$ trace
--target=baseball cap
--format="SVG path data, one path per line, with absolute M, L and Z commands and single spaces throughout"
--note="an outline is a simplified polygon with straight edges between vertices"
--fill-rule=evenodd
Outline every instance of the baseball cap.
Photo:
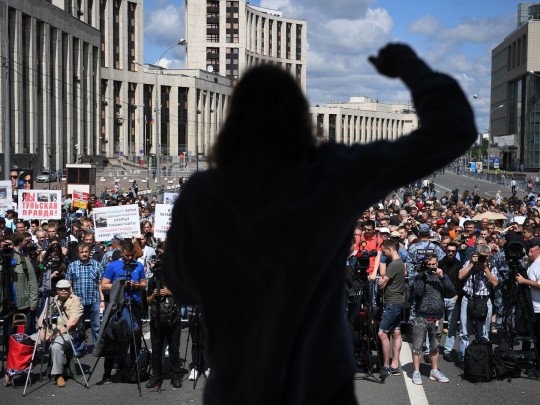
M 122 243 L 124 240 L 124 236 L 120 234 L 115 234 L 112 239 L 112 241 L 119 242 L 117 243 Z
M 437 225 L 442 225 L 446 224 L 446 220 L 442 219 L 438 219 L 436 222 Z
M 63 279 L 59 281 L 58 281 L 56 285 L 56 288 L 70 288 L 71 286 L 71 285 L 70 281 Z
M 390 234 L 390 231 L 388 227 L 382 227 L 379 229 L 379 233 L 385 233 Z
M 431 229 L 430 229 L 429 225 L 425 224 L 421 224 L 419 225 L 418 226 L 418 230 L 421 232 L 430 232 Z
M 400 237 L 400 233 L 397 231 L 392 231 L 391 233 L 391 237 L 393 238 L 398 237 L 398 238 Z

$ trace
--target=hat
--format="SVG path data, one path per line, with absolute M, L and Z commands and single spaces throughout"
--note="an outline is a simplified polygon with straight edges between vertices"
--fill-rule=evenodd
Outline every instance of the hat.
M 15 214 L 16 212 L 16 211 L 12 209 L 8 209 L 6 212 L 6 214 Z
M 528 242 L 529 247 L 537 246 L 540 247 L 540 239 L 538 238 L 531 238 Z
M 382 227 L 379 229 L 379 233 L 385 233 L 390 234 L 390 231 L 388 227 Z
M 112 239 L 112 241 L 119 243 L 122 243 L 124 240 L 124 236 L 120 234 L 115 234 Z
M 397 231 L 393 231 L 391 232 L 391 236 L 392 238 L 396 237 L 400 237 L 400 233 Z
M 433 235 L 429 240 L 434 243 L 439 243 L 441 242 L 441 238 L 440 235 L 436 234 L 437 235 Z
M 446 224 L 446 220 L 444 219 L 438 219 L 436 222 L 437 225 L 444 225 Z
M 56 288 L 70 288 L 71 286 L 71 285 L 70 281 L 63 279 L 59 281 L 58 281 L 56 285 Z
M 42 226 L 48 224 L 48 221 L 46 220 L 42 220 L 41 223 Z
M 425 224 L 421 224 L 419 225 L 418 226 L 418 230 L 419 232 L 423 232 L 425 233 L 430 232 L 431 229 L 430 229 L 429 225 Z

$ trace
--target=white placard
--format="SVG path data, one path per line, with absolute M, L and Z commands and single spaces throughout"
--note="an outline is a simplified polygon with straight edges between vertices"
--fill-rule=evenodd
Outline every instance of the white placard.
M 61 219 L 61 190 L 32 190 L 20 189 L 18 192 L 18 219 Z
M 12 191 L 12 184 L 10 180 L 6 180 L 4 181 L 0 181 L 0 211 L 4 212 L 8 210 L 13 208 Z
M 96 241 L 110 241 L 116 233 L 128 238 L 140 235 L 140 223 L 138 207 L 137 205 L 123 205 L 121 206 L 94 208 L 93 211 L 95 227 L 95 237 Z
M 169 192 L 165 192 L 164 195 L 164 203 L 174 205 L 175 202 L 179 195 L 179 193 L 173 192 L 174 193 Z
M 173 205 L 169 204 L 156 204 L 155 208 L 154 235 L 156 238 L 165 239 L 171 224 Z

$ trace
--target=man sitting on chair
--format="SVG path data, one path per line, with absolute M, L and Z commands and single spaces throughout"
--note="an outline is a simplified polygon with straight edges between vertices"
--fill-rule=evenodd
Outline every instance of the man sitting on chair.
M 57 295 L 51 298 L 47 309 L 45 309 L 39 318 L 38 325 L 47 327 L 40 327 L 39 336 L 40 341 L 46 341 L 50 342 L 50 356 L 52 364 L 51 374 L 54 378 L 58 387 L 65 387 L 66 383 L 62 373 L 65 365 L 67 361 L 66 356 L 66 351 L 72 350 L 70 331 L 76 328 L 83 313 L 83 307 L 78 297 L 72 293 L 71 284 L 68 280 L 60 280 L 56 285 Z

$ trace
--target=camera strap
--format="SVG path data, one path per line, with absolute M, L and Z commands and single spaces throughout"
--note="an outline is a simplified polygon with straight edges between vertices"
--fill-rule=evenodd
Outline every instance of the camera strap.
M 27 260 L 26 257 L 25 257 L 19 253 L 15 251 L 16 252 L 14 252 L 17 256 L 18 254 L 19 262 L 18 264 L 21 264 L 24 272 L 27 274 L 28 274 L 28 265 L 26 261 Z

